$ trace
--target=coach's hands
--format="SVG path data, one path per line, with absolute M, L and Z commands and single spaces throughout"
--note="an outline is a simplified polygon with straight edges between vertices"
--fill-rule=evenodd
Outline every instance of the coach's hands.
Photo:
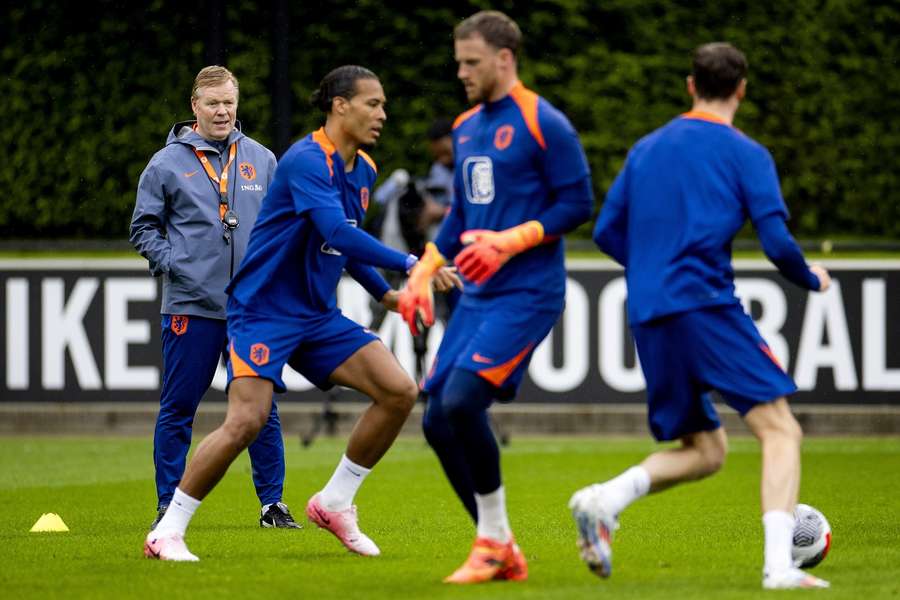
M 819 279 L 819 292 L 825 292 L 831 286 L 831 278 L 829 273 L 824 267 L 817 263 L 813 263 L 810 267 L 810 271 Z
M 432 280 L 437 272 L 445 265 L 446 261 L 433 242 L 429 242 L 423 255 L 412 269 L 406 285 L 399 294 L 398 303 L 398 310 L 404 320 L 408 325 L 413 335 L 420 334 L 416 318 L 417 314 L 421 319 L 422 324 L 427 327 L 434 323 L 434 305 L 432 287 Z
M 468 230 L 461 234 L 460 241 L 468 246 L 458 254 L 454 262 L 463 276 L 477 285 L 484 284 L 513 256 L 540 244 L 545 236 L 542 224 L 535 219 L 520 225 L 498 232 L 487 230 Z

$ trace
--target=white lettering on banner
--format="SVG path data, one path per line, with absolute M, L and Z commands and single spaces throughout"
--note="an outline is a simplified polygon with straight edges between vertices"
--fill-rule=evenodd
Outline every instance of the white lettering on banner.
M 21 268 L 3 273 L 0 302 L 4 304 L 2 334 L 6 358 L 0 358 L 0 396 L 5 389 L 11 397 L 34 388 L 50 392 L 83 391 L 158 390 L 159 383 L 158 355 L 141 365 L 134 357 L 137 351 L 155 343 L 155 318 L 147 304 L 158 296 L 158 282 L 131 269 L 110 273 L 100 267 L 58 278 L 56 266 L 48 266 L 46 271 L 24 275 Z M 900 390 L 900 343 L 896 297 L 891 296 L 897 272 L 884 276 L 878 267 L 859 266 L 865 274 L 845 273 L 854 282 L 836 277 L 833 289 L 824 294 L 810 293 L 805 301 L 794 304 L 788 301 L 800 297 L 776 276 L 753 271 L 735 279 L 736 290 L 748 314 L 752 309 L 759 318 L 754 324 L 803 392 L 828 389 L 835 389 L 839 402 L 872 401 L 855 391 L 882 395 Z M 579 401 L 591 394 L 586 382 L 595 382 L 610 395 L 638 392 L 646 388 L 638 361 L 630 359 L 628 331 L 624 322 L 626 291 L 621 271 L 612 274 L 599 267 L 576 269 L 567 280 L 567 307 L 554 332 L 538 346 L 528 371 L 540 401 L 557 401 L 577 393 Z M 389 313 L 375 331 L 409 374 L 416 373 L 416 357 L 407 326 L 396 313 Z M 362 324 L 371 324 L 374 310 L 369 297 L 356 282 L 344 277 L 336 294 L 346 317 Z M 281 374 L 289 391 L 311 391 L 315 386 L 287 365 Z M 429 332 L 425 371 L 433 361 L 445 329 L 440 321 Z M 225 368 L 220 364 L 211 387 L 222 391 L 226 382 Z M 841 283 L 852 296 L 853 314 L 847 314 Z M 95 332 L 87 331 L 86 316 L 101 315 Z M 563 335 L 557 342 L 554 352 L 553 334 Z M 596 325 L 586 326 L 596 314 Z M 579 271 L 592 275 L 582 280 Z
M 407 328 L 397 313 L 390 312 L 385 317 L 377 334 L 388 348 L 393 352 L 403 368 L 410 374 L 415 373 L 415 358 L 411 336 L 403 331 Z M 348 318 L 365 326 L 371 325 L 373 319 L 373 315 L 370 305 L 370 296 L 359 283 L 348 277 L 342 277 L 337 290 L 337 299 L 342 313 Z
M 865 279 L 862 284 L 862 297 L 863 339 L 862 358 L 863 388 L 868 391 L 900 391 L 900 368 L 887 369 L 887 339 L 886 285 L 884 279 Z M 899 341 L 894 339 L 895 345 Z
M 44 389 L 53 390 L 65 389 L 65 351 L 69 350 L 77 380 L 82 389 L 97 390 L 102 388 L 102 381 L 84 329 L 83 319 L 99 286 L 99 279 L 91 277 L 78 279 L 67 302 L 64 302 L 64 281 L 60 278 L 48 278 L 42 281 L 42 384 Z
M 400 364 L 407 373 L 411 374 L 415 372 L 415 356 L 413 348 L 413 340 L 406 324 L 398 313 L 388 312 L 385 317 L 377 333 L 388 349 L 392 351 Z
M 150 340 L 150 323 L 146 320 L 128 320 L 128 301 L 151 301 L 156 299 L 157 286 L 154 279 L 142 278 L 108 278 L 104 283 L 104 333 L 105 363 L 104 367 L 105 383 L 107 389 L 157 389 L 159 382 L 159 372 L 156 366 L 129 366 L 128 357 L 128 344 L 147 344 Z
M 833 373 L 835 389 L 841 391 L 852 391 L 858 389 L 858 382 L 844 307 L 842 299 L 840 282 L 834 279 L 827 293 L 809 292 L 798 348 L 796 368 L 794 378 L 799 389 L 807 392 L 815 388 L 818 370 L 824 367 L 830 367 Z M 828 344 L 824 345 L 823 338 L 827 330 Z
M 224 391 L 227 384 L 227 372 L 226 367 L 221 357 L 217 366 L 210 387 L 215 390 Z
M 790 360 L 789 347 L 787 341 L 780 332 L 786 321 L 787 313 L 787 302 L 783 289 L 773 280 L 761 278 L 735 278 L 736 295 L 740 298 L 745 312 L 752 317 L 751 304 L 756 301 L 761 307 L 761 313 L 759 319 L 755 321 L 755 325 L 766 342 L 785 370 L 789 370 Z
M 572 279 L 566 279 L 566 308 L 558 324 L 563 332 L 562 366 L 556 369 L 553 364 L 553 330 L 535 350 L 528 372 L 535 385 L 544 390 L 558 393 L 571 391 L 583 383 L 588 373 L 589 365 L 589 337 L 587 329 L 584 325 L 589 322 L 589 302 L 587 293 L 582 285 Z
M 372 322 L 373 316 L 370 304 L 370 296 L 360 284 L 354 280 L 348 277 L 342 277 L 336 291 L 337 297 L 337 301 L 342 313 L 348 318 L 360 324 L 368 325 Z
M 393 352 L 401 366 L 411 377 L 415 378 L 416 370 L 416 357 L 412 339 L 408 326 L 397 312 L 388 312 L 379 329 L 376 333 L 386 346 Z M 423 375 L 427 375 L 429 369 L 432 364 L 444 332 L 444 324 L 436 320 L 434 324 L 428 331 L 427 344 L 427 351 L 423 367 L 424 371 Z
M 290 366 L 285 364 L 282 370 L 281 376 L 287 390 L 295 392 L 304 392 L 313 389 L 315 386 Z M 227 380 L 227 368 L 221 359 L 218 364 L 210 387 L 215 390 L 222 391 L 226 390 Z
M 28 390 L 30 381 L 29 375 L 30 357 L 29 330 L 29 308 L 28 297 L 29 287 L 27 279 L 21 278 L 9 278 L 6 283 L 6 387 L 11 390 Z
M 625 362 L 625 341 L 627 337 L 625 325 L 625 306 L 627 293 L 625 277 L 617 277 L 609 282 L 600 294 L 598 303 L 599 317 L 599 370 L 604 381 L 613 389 L 623 392 L 636 392 L 645 389 L 646 384 L 637 357 L 633 367 L 626 367 Z
M 282 370 L 282 379 L 287 390 L 298 392 L 308 391 L 314 388 L 316 386 L 286 363 Z

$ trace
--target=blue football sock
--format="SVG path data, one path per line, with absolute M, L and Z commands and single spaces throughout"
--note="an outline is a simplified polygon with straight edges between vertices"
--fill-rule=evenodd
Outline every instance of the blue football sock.
M 496 491 L 501 484 L 499 447 L 491 428 L 487 411 L 497 394 L 496 388 L 490 383 L 471 371 L 455 368 L 450 374 L 443 388 L 443 410 L 453 435 L 464 454 L 475 494 L 487 494 Z
M 446 419 L 439 394 L 430 394 L 423 420 L 423 430 L 426 439 L 438 457 L 447 478 L 456 493 L 473 520 L 477 524 L 477 508 L 469 468 L 459 442 L 455 437 Z

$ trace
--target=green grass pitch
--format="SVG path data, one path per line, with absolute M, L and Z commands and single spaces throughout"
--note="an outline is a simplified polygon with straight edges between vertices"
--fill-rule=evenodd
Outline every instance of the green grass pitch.
M 150 439 L 103 437 L 57 438 L 0 437 L 0 588 L 6 598 L 272 598 L 312 599 L 495 598 L 566 599 L 819 597 L 857 599 L 900 598 L 900 438 L 805 440 L 801 500 L 822 509 L 835 531 L 832 554 L 812 572 L 832 581 L 830 591 L 762 592 L 760 585 L 762 541 L 758 502 L 759 453 L 753 439 L 733 439 L 725 468 L 715 477 L 644 499 L 625 512 L 614 545 L 613 578 L 602 582 L 587 571 L 578 558 L 566 501 L 575 488 L 619 473 L 656 446 L 644 439 L 514 438 L 502 456 L 512 526 L 530 562 L 530 580 L 453 588 L 440 581 L 465 559 L 475 531 L 440 472 L 437 461 L 422 439 L 401 439 L 367 480 L 357 499 L 363 529 L 382 547 L 381 558 L 351 556 L 328 534 L 307 523 L 301 531 L 261 530 L 257 524 L 258 507 L 251 483 L 248 460 L 244 454 L 200 508 L 186 538 L 201 563 L 173 564 L 143 559 L 140 548 L 155 505 Z M 286 499 L 299 519 L 307 498 L 325 483 L 343 450 L 343 440 L 322 439 L 306 450 L 292 437 L 287 440 Z M 46 511 L 60 514 L 71 530 L 68 534 L 29 533 L 30 526 Z

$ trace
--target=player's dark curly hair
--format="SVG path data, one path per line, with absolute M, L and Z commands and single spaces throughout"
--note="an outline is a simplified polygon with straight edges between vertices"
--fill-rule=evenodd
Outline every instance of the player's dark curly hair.
M 707 100 L 728 99 L 736 90 L 741 81 L 746 77 L 748 69 L 747 59 L 742 52 L 730 44 L 722 42 L 716 42 L 701 45 L 694 51 L 692 74 L 696 91 L 699 97 Z
M 361 79 L 373 79 L 380 81 L 377 75 L 365 67 L 354 65 L 345 65 L 334 69 L 325 76 L 320 83 L 318 89 L 313 92 L 309 99 L 311 104 L 327 115 L 331 112 L 334 98 L 341 97 L 349 100 L 357 93 L 356 82 Z

